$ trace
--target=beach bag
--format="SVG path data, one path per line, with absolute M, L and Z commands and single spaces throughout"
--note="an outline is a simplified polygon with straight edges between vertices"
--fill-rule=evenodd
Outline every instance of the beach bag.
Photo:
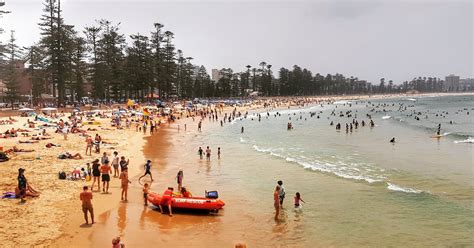
M 59 172 L 59 179 L 63 180 L 67 179 L 65 178 L 67 177 L 65 172 L 63 171 L 61 172 Z
M 9 160 L 9 159 L 6 153 L 2 152 L 0 152 L 0 162 L 4 162 Z
M 218 198 L 218 192 L 216 191 L 206 191 L 205 193 L 205 197 L 207 198 L 216 199 Z

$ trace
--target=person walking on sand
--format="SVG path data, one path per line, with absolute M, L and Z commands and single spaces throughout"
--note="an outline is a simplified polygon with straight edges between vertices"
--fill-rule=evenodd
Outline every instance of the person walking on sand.
M 113 152 L 114 156 L 112 160 L 112 166 L 114 170 L 114 177 L 118 177 L 119 175 L 119 163 L 120 157 L 119 159 L 118 152 L 116 151 Z
M 109 162 L 107 159 L 102 166 L 101 165 L 100 169 L 102 176 L 103 188 L 103 192 L 108 193 L 109 187 L 110 177 L 110 173 L 112 173 L 111 167 L 109 166 Z
M 98 191 L 100 191 L 100 177 L 101 175 L 100 170 L 100 166 L 99 161 L 100 160 L 96 159 L 92 162 L 92 172 L 93 180 L 91 188 L 91 192 L 92 191 L 97 180 L 98 187 Z
M 86 155 L 92 156 L 90 155 L 92 155 L 93 141 L 91 137 L 92 136 L 87 136 L 86 141 Z M 89 150 L 89 155 L 88 153 Z
M 279 199 L 281 208 L 283 208 L 283 203 L 285 196 L 286 193 L 284 187 L 283 188 L 283 183 L 280 179 L 277 183 L 280 188 L 279 195 Z
M 176 177 L 178 186 L 178 191 L 181 191 L 183 181 L 184 175 L 183 171 L 182 170 L 181 168 L 179 171 L 180 172 L 178 172 Z
M 207 146 L 206 151 L 206 160 L 209 161 L 210 161 L 211 155 L 211 148 L 210 150 L 209 146 Z
M 128 177 L 128 170 L 126 167 L 121 173 L 119 178 L 121 181 L 121 186 L 122 190 L 121 195 L 121 200 L 125 200 L 126 201 L 128 200 L 127 195 L 128 197 L 128 184 L 131 183 L 131 182 Z
M 219 161 L 221 157 L 221 150 L 219 146 L 218 149 L 217 154 Z
M 280 186 L 277 185 L 274 192 L 274 200 L 275 216 L 275 220 L 278 220 L 280 207 L 280 202 L 279 198 Z
M 86 222 L 85 224 L 89 225 L 88 216 L 88 212 L 90 213 L 91 219 L 91 224 L 93 224 L 95 223 L 94 219 L 94 215 L 93 208 L 91 200 L 93 199 L 93 195 L 92 192 L 88 191 L 88 186 L 83 186 L 83 192 L 80 193 L 80 199 L 82 202 L 82 209 L 84 214 L 84 218 Z
M 151 171 L 151 160 L 147 160 L 146 164 L 144 166 L 145 171 L 144 175 L 142 175 L 139 179 L 140 182 L 141 178 L 145 177 L 146 175 L 150 175 L 151 181 L 153 181 L 153 179 Z

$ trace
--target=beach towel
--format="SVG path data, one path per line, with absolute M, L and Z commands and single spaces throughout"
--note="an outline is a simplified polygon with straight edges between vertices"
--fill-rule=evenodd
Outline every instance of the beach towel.
M 6 192 L 4 193 L 3 193 L 1 198 L 4 199 L 13 199 L 17 198 L 15 192 Z

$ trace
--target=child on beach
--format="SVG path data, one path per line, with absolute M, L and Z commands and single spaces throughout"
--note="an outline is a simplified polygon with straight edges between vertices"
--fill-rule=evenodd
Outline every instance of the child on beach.
M 176 177 L 178 185 L 178 191 L 181 191 L 182 185 L 184 174 L 181 168 L 179 171 L 180 172 L 178 172 Z
M 149 184 L 147 183 L 145 183 L 143 189 L 144 205 L 147 206 L 148 204 L 147 198 L 149 191 Z
M 128 184 L 132 182 L 128 179 L 128 170 L 126 167 L 121 173 L 119 178 L 121 181 L 121 186 L 122 190 L 121 195 L 121 200 L 123 200 L 127 201 L 128 191 Z
M 298 192 L 296 192 L 296 194 L 294 198 L 294 204 L 295 208 L 300 208 L 300 201 L 304 203 L 306 203 L 301 197 L 300 193 Z

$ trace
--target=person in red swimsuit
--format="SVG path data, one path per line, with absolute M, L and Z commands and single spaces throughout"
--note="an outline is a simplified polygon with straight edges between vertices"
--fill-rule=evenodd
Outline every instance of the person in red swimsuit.
M 169 210 L 169 215 L 172 216 L 172 209 L 171 205 L 172 201 L 173 189 L 172 187 L 168 187 L 168 189 L 163 192 L 165 193 L 163 193 L 159 207 L 160 208 L 160 212 L 163 213 L 162 205 L 167 206 Z

